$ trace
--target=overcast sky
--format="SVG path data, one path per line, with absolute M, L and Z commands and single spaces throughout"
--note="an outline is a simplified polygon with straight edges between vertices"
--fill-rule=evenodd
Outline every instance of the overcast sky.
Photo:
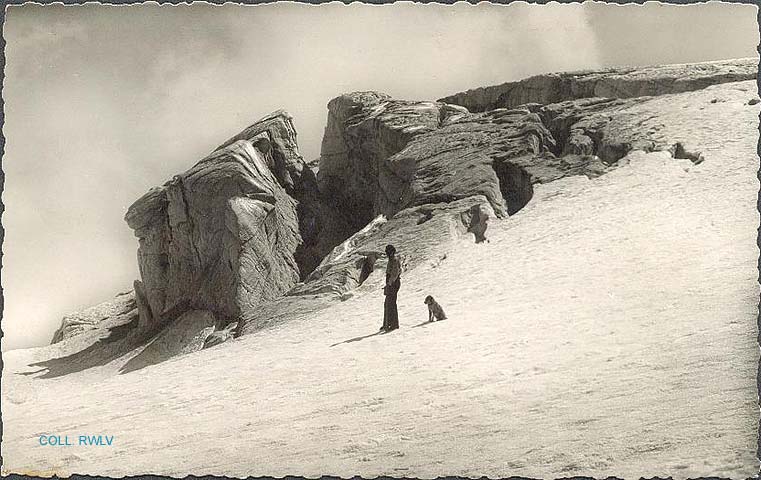
M 262 6 L 212 6 L 200 4 L 175 6 L 9 6 L 4 31 L 7 59 L 4 89 L 6 124 L 4 244 L 2 280 L 5 297 L 3 350 L 47 344 L 64 314 L 112 298 L 117 292 L 128 290 L 137 276 L 136 239 L 123 220 L 127 207 L 147 190 L 191 166 L 214 147 L 272 110 L 284 108 L 293 113 L 303 156 L 308 160 L 318 157 L 328 101 L 342 92 L 370 89 L 384 91 L 398 98 L 433 99 L 465 89 L 508 81 L 543 72 L 620 65 L 648 65 L 755 56 L 758 37 L 755 6 L 715 3 L 677 7 L 652 3 L 643 6 L 490 4 L 449 6 L 404 4 L 377 6 L 332 4 L 319 6 L 280 3 Z

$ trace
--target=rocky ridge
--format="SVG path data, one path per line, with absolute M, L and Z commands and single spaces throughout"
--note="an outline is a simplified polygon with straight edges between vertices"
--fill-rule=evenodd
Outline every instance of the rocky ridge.
M 380 287 L 384 264 L 383 247 L 391 242 L 402 252 L 407 270 L 443 257 L 454 240 L 467 234 L 476 242 L 488 241 L 488 222 L 514 215 L 532 200 L 534 185 L 577 175 L 595 177 L 612 171 L 630 151 L 664 151 L 699 164 L 705 158 L 683 141 L 663 135 L 659 124 L 633 122 L 626 111 L 649 100 L 646 95 L 673 95 L 677 92 L 748 78 L 751 61 L 743 60 L 638 69 L 619 69 L 581 74 L 549 75 L 457 95 L 436 102 L 396 100 L 379 92 L 354 92 L 331 99 L 319 163 L 308 166 L 299 153 L 293 121 L 287 112 L 277 111 L 236 135 L 190 169 L 144 195 L 127 211 L 126 220 L 139 239 L 138 259 L 142 279 L 135 282 L 134 303 L 139 315 L 137 330 L 154 337 L 153 345 L 129 363 L 127 371 L 208 346 L 287 321 L 305 320 L 320 309 Z
M 518 81 L 474 89 L 444 97 L 438 101 L 463 106 L 474 113 L 498 108 L 509 108 L 528 103 L 550 104 L 567 100 L 596 97 L 607 98 L 627 98 L 678 93 L 702 89 L 710 85 L 755 79 L 758 71 L 758 58 L 744 58 L 700 63 L 667 65 L 644 67 L 622 67 L 574 72 L 541 74 Z

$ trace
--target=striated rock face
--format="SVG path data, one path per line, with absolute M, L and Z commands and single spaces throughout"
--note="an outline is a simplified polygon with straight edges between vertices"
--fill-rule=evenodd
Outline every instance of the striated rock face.
M 105 334 L 111 329 L 136 321 L 138 314 L 134 292 L 125 292 L 117 295 L 113 300 L 104 302 L 81 311 L 65 315 L 62 320 L 61 325 L 54 334 L 50 344 L 54 344 L 74 337 L 86 332 L 101 331 Z
M 463 106 L 474 113 L 502 107 L 510 108 L 527 103 L 549 104 L 568 100 L 593 97 L 624 98 L 659 95 L 697 90 L 715 84 L 755 79 L 758 71 L 758 58 L 748 58 L 689 64 L 683 64 L 647 67 L 612 68 L 601 70 L 537 75 L 523 80 L 470 90 L 442 98 L 439 101 Z
M 594 177 L 607 168 L 595 156 L 599 146 L 591 142 L 587 149 L 578 144 L 586 131 L 601 131 L 604 119 L 597 114 L 602 110 L 612 111 L 625 105 L 622 101 L 583 100 L 546 108 L 539 105 L 529 105 L 514 109 L 497 109 L 473 115 L 463 108 L 440 103 L 396 101 L 383 94 L 359 92 L 339 97 L 330 102 L 328 121 L 318 176 L 320 192 L 338 204 L 350 206 L 364 226 L 371 218 L 381 214 L 389 218 L 406 208 L 465 199 L 477 195 L 485 197 L 498 217 L 517 213 L 532 197 L 534 183 L 544 183 L 570 175 L 587 174 Z M 565 146 L 572 128 L 577 135 L 572 140 L 573 148 Z
M 429 102 L 411 102 L 391 100 L 388 95 L 375 92 L 356 92 L 332 99 L 328 105 L 328 119 L 322 145 L 318 176 L 319 192 L 335 206 L 354 212 L 353 226 L 358 230 L 378 214 L 389 216 L 401 209 L 402 199 L 407 181 L 404 177 L 404 166 L 387 162 L 388 158 L 400 151 L 417 134 L 438 128 L 440 112 L 439 105 Z
M 460 147 L 469 146 L 475 152 L 486 135 L 480 125 L 473 131 L 463 132 L 462 128 L 442 129 L 446 124 L 469 114 L 463 109 L 432 102 L 415 102 L 391 100 L 387 95 L 373 92 L 356 92 L 333 99 L 328 106 L 328 121 L 324 138 L 318 176 L 319 189 L 323 196 L 356 212 L 357 222 L 356 227 L 364 226 L 370 219 L 381 214 L 389 217 L 410 206 L 454 200 L 473 195 L 485 195 L 503 213 L 494 172 L 490 169 L 472 172 L 466 185 L 450 183 L 451 175 L 462 168 L 467 169 L 469 160 Z M 524 136 L 516 140 L 516 148 L 520 149 Z
M 267 166 L 288 195 L 296 201 L 296 210 L 301 241 L 294 254 L 301 278 L 305 277 L 335 245 L 347 238 L 353 231 L 351 224 L 352 215 L 341 208 L 336 209 L 319 197 L 315 172 L 305 162 L 299 152 L 296 133 L 290 114 L 281 110 L 271 114 L 252 125 L 220 146 L 217 150 L 224 149 L 241 140 L 248 140 L 262 153 L 267 161 Z
M 291 196 L 296 192 L 302 192 L 305 188 L 305 184 L 310 181 L 309 172 L 305 172 L 306 168 L 303 159 L 299 153 L 296 137 L 296 131 L 293 125 L 291 114 L 280 109 L 263 118 L 228 140 L 218 147 L 215 151 L 221 151 L 240 141 L 246 141 L 252 144 L 263 154 L 268 168 L 274 175 L 278 182 Z
M 125 219 L 139 239 L 138 259 L 142 281 L 135 284 L 141 311 L 141 326 L 148 327 L 161 325 L 190 309 L 211 311 L 221 319 L 233 319 L 254 308 L 263 301 L 273 299 L 290 289 L 299 279 L 299 268 L 295 256 L 302 242 L 297 214 L 297 201 L 286 192 L 301 189 L 303 166 L 297 152 L 290 117 L 282 111 L 263 120 L 227 142 L 193 167 L 165 184 L 150 191 L 129 208 Z

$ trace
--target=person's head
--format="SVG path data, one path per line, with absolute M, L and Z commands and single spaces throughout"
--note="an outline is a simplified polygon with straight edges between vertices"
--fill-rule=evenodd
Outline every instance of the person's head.
M 394 246 L 390 244 L 385 247 L 385 252 L 388 257 L 393 257 L 396 252 L 396 250 Z
M 430 305 L 433 301 L 433 297 L 429 295 L 425 297 L 424 303 L 428 305 Z

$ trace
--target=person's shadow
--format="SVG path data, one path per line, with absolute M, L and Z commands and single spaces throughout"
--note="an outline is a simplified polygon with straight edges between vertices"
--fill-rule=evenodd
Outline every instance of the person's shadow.
M 360 341 L 374 336 L 379 335 L 386 333 L 385 331 L 381 330 L 374 333 L 349 339 L 344 341 L 333 344 L 329 347 L 334 347 L 338 345 Z

